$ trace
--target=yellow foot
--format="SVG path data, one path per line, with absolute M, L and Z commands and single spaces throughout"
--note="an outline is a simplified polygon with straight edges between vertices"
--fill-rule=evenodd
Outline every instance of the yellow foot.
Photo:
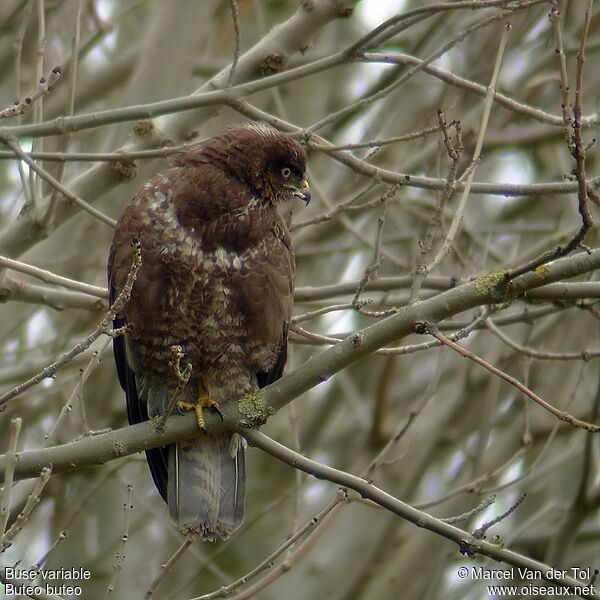
M 211 408 L 216 410 L 221 416 L 218 403 L 211 398 L 206 392 L 201 392 L 196 403 L 194 404 L 187 402 L 181 400 L 177 402 L 177 409 L 188 411 L 194 410 L 196 415 L 197 422 L 200 429 L 205 429 L 205 423 L 203 415 L 203 408 Z

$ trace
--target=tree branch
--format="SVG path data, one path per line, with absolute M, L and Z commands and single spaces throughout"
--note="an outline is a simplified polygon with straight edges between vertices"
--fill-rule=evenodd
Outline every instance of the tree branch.
M 590 253 L 584 252 L 558 260 L 546 267 L 543 273 L 530 272 L 512 281 L 505 291 L 497 287 L 502 281 L 502 272 L 493 273 L 403 308 L 399 312 L 347 337 L 333 347 L 306 361 L 303 365 L 269 386 L 241 398 L 238 404 L 230 403 L 220 407 L 223 420 L 211 413 L 206 413 L 206 428 L 213 431 L 231 427 L 244 432 L 244 427 L 260 425 L 289 402 L 351 364 L 371 354 L 377 349 L 413 332 L 416 322 L 425 320 L 436 322 L 475 307 L 508 301 L 543 283 L 551 283 L 558 279 L 573 277 L 600 268 L 600 249 Z M 74 470 L 98 464 L 150 448 L 167 445 L 176 441 L 203 435 L 197 428 L 195 415 L 169 417 L 165 424 L 164 433 L 158 430 L 157 423 L 150 421 L 47 449 L 19 452 L 14 479 L 37 477 L 44 466 L 53 465 L 53 473 Z M 7 457 L 0 457 L 0 473 L 4 472 Z
M 266 57 L 277 52 L 285 58 L 305 47 L 320 29 L 330 22 L 340 17 L 340 4 L 329 0 L 313 0 L 309 11 L 301 5 L 289 19 L 275 27 L 257 43 L 239 58 L 232 87 L 221 91 L 214 91 L 226 87 L 231 69 L 227 67 L 205 83 L 196 93 L 181 99 L 181 104 L 170 104 L 168 112 L 197 108 L 186 112 L 162 117 L 144 125 L 145 135 L 140 135 L 138 127 L 132 141 L 121 147 L 125 152 L 159 145 L 167 141 L 176 141 L 188 138 L 197 125 L 208 120 L 210 109 L 198 109 L 199 106 L 222 105 L 224 98 L 229 97 L 237 86 L 238 92 L 248 91 L 254 88 L 244 88 L 240 84 L 255 78 Z M 23 213 L 0 235 L 0 254 L 12 257 L 18 256 L 43 239 L 48 230 L 37 232 L 34 215 Z M 69 189 L 77 196 L 84 199 L 92 198 L 96 201 L 123 181 L 110 165 L 102 164 L 93 167 L 69 183 Z M 0 128 L 1 135 L 6 138 L 23 135 L 40 135 L 63 134 L 72 130 L 72 126 L 66 127 L 64 123 L 77 123 L 66 119 L 58 119 L 54 122 L 29 126 L 38 128 L 25 133 L 25 128 Z M 113 122 L 155 116 L 162 111 L 156 106 L 148 112 L 146 107 L 142 113 L 133 114 L 134 107 L 110 111 Z M 56 227 L 76 214 L 73 207 L 62 205 L 57 208 L 55 221 L 48 227 Z M 261 79 L 251 82 L 256 91 L 282 83 L 289 72 L 277 74 L 282 80 Z M 73 117 L 71 119 L 83 119 L 90 127 L 98 117 L 98 113 Z M 323 65 L 312 66 L 322 71 Z M 354 4 L 357 0 L 345 3 Z
M 560 584 L 570 588 L 583 587 L 588 585 L 571 577 L 554 577 L 549 575 L 554 573 L 559 574 L 551 566 L 482 539 L 417 509 L 392 496 L 364 479 L 317 462 L 307 458 L 278 443 L 259 432 L 246 430 L 242 433 L 250 445 L 257 447 L 278 459 L 319 479 L 333 482 L 359 493 L 362 498 L 371 500 L 380 506 L 417 526 L 428 530 L 456 543 L 459 547 L 461 554 L 465 554 L 472 558 L 479 554 L 492 558 L 496 560 L 538 573 L 548 582 Z M 581 597 L 599 599 L 599 594 L 588 594 Z

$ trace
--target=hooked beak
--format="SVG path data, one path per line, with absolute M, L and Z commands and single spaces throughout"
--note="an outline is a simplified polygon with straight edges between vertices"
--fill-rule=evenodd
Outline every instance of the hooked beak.
M 305 205 L 308 205 L 311 199 L 311 194 L 309 185 L 307 180 L 303 178 L 300 188 L 294 188 L 294 196 L 298 197 L 303 201 Z

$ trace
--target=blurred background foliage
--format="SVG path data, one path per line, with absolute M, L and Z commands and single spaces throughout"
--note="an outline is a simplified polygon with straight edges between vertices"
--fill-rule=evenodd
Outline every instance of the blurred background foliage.
M 380 488 L 441 518 L 466 513 L 495 493 L 495 502 L 459 526 L 472 530 L 510 508 L 526 492 L 524 503 L 488 533 L 519 552 L 559 567 L 599 567 L 600 545 L 597 443 L 589 434 L 552 418 L 506 383 L 445 348 L 368 357 L 321 384 L 273 417 L 263 431 L 313 459 L 356 474 L 363 473 L 388 442 L 393 441 L 368 474 Z M 4 0 L 0 5 L 0 108 L 35 91 L 39 77 L 60 64 L 64 74 L 53 90 L 23 115 L 0 125 L 16 125 L 170 99 L 194 92 L 232 62 L 235 40 L 230 3 L 222 0 Z M 441 192 L 409 184 L 400 187 L 358 173 L 316 148 L 309 149 L 309 174 L 314 200 L 307 209 L 296 209 L 292 224 L 297 256 L 297 315 L 352 300 L 353 291 L 333 294 L 318 288 L 352 281 L 355 288 L 379 252 L 381 264 L 360 300 L 370 300 L 367 310 L 383 311 L 406 304 L 428 224 Z M 93 575 L 83 583 L 85 598 L 102 598 L 118 572 L 112 599 L 141 598 L 182 541 L 152 483 L 143 455 L 138 454 L 82 471 L 52 476 L 32 517 L 1 559 L 3 565 L 35 565 L 58 539 L 45 567 L 85 567 Z M 508 194 L 510 184 L 561 182 L 575 168 L 560 126 L 494 103 L 475 180 L 507 185 L 507 193 L 471 194 L 454 246 L 422 285 L 421 299 L 487 272 L 519 265 L 569 239 L 580 227 L 576 194 Z M 457 579 L 457 565 L 470 564 L 455 545 L 351 496 L 284 558 L 289 569 L 255 596 L 270 599 L 488 598 L 484 582 Z M 497 306 L 492 316 L 502 333 L 519 344 L 547 353 L 579 353 L 575 360 L 542 359 L 509 346 L 484 326 L 460 343 L 527 384 L 547 401 L 581 418 L 595 420 L 598 410 L 598 316 L 591 301 L 555 298 Z M 447 122 L 460 121 L 464 146 L 458 173 L 469 165 L 481 123 L 484 97 L 421 71 L 374 103 L 360 106 L 316 132 L 337 146 L 423 132 L 414 139 L 348 150 L 366 162 L 400 173 L 444 179 L 451 165 L 438 126 L 438 110 L 444 111 Z M 235 538 L 216 544 L 196 542 L 187 550 L 157 588 L 154 598 L 191 598 L 226 585 L 246 573 L 336 497 L 336 485 L 308 477 L 256 450 L 249 450 L 247 520 Z M 21 164 L 3 155 L 0 171 L 0 253 L 75 280 L 105 287 L 105 268 L 111 228 L 83 211 L 61 212 L 62 198 Z M 505 23 L 512 25 L 497 88 L 520 103 L 560 118 L 562 101 L 549 2 L 509 2 L 516 11 L 479 28 L 441 54 L 433 66 L 485 87 L 489 83 Z M 0 416 L 0 440 L 5 451 L 11 416 L 23 418 L 20 448 L 40 448 L 52 439 L 63 444 L 90 430 L 124 427 L 127 416 L 108 341 L 104 336 L 51 377 L 8 403 Z M 32 376 L 90 333 L 106 312 L 106 300 L 47 285 L 16 271 L 6 271 L 0 294 L 0 392 Z M 267 51 L 252 72 L 241 71 L 234 83 L 310 63 L 342 50 L 393 15 L 433 3 L 395 0 L 329 3 L 339 14 L 314 27 L 299 50 L 281 62 L 276 27 L 291 18 L 302 20 L 328 2 L 238 0 L 241 54 L 264 42 Z M 369 62 L 351 56 L 345 63 L 250 95 L 251 105 L 303 129 L 399 80 L 412 65 Z M 75 161 L 39 163 L 68 187 L 100 167 L 104 169 L 80 196 L 114 220 L 143 181 L 167 163 L 156 157 L 118 164 Z M 426 59 L 470 27 L 502 11 L 502 7 L 483 10 L 437 10 L 371 50 Z M 41 138 L 19 137 L 22 149 L 49 152 L 112 152 L 131 142 L 143 147 L 130 121 Z M 224 104 L 197 110 L 194 124 L 171 128 L 168 135 L 175 144 L 203 139 L 247 118 Z M 299 324 L 315 336 L 342 337 L 379 319 L 349 308 L 324 314 Z M 586 2 L 559 1 L 561 32 L 572 91 Z M 598 114 L 600 15 L 594 13 L 589 34 L 584 83 L 584 115 Z M 295 369 L 328 344 L 297 329 L 291 336 L 288 370 Z M 432 245 L 438 250 L 458 204 L 457 194 L 446 205 Z M 443 325 L 446 332 L 467 326 L 481 311 L 462 312 Z M 22 507 L 33 485 L 23 480 L 13 490 L 13 514 Z M 595 145 L 588 150 L 587 174 L 598 175 L 598 153 Z M 37 209 L 39 214 L 15 237 L 12 226 Z M 375 289 L 380 278 L 407 276 L 382 291 Z M 129 528 L 124 560 L 120 553 L 126 512 Z M 598 134 L 598 119 L 585 132 L 586 143 Z M 424 342 L 423 336 L 398 340 L 398 346 Z M 597 230 L 593 227 L 585 243 L 597 246 Z M 130 484 L 132 509 L 124 510 Z

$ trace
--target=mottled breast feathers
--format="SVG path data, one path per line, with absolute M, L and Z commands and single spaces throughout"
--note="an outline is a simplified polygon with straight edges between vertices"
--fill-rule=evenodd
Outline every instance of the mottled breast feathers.
M 131 239 L 138 238 L 142 247 L 142 265 L 124 316 L 132 326 L 131 338 L 143 340 L 152 351 L 142 359 L 142 368 L 164 372 L 157 360 L 165 357 L 165 347 L 183 341 L 195 373 L 222 367 L 222 353 L 208 348 L 206 342 L 242 344 L 248 368 L 261 372 L 269 366 L 262 352 L 267 346 L 274 351 L 283 345 L 290 316 L 293 291 L 294 263 L 291 242 L 286 225 L 276 206 L 292 194 L 286 189 L 278 189 L 277 175 L 281 165 L 292 161 L 302 173 L 305 167 L 303 150 L 288 137 L 269 128 L 244 127 L 230 130 L 215 142 L 198 146 L 180 155 L 173 166 L 147 183 L 136 195 L 120 219 L 111 253 L 111 282 L 117 292 L 124 285 L 131 263 Z M 251 153 L 244 145 L 252 140 Z M 269 148 L 260 152 L 261 142 Z M 250 182 L 243 180 L 247 172 Z M 255 175 L 262 169 L 262 178 Z

